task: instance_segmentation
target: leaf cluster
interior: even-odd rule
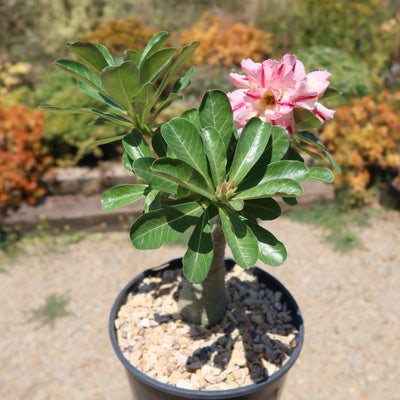
[[[155,156],[139,131],[135,129],[122,140],[125,149],[124,162],[145,183],[133,185],[119,185],[108,190],[102,197],[104,210],[111,210],[145,197],[144,214],[133,223],[130,230],[132,244],[139,249],[154,249],[177,238],[190,227],[194,227],[183,262],[185,275],[191,282],[200,282],[206,277],[213,258],[212,222],[215,217],[220,218],[225,237],[237,263],[244,268],[249,268],[259,259],[269,265],[278,266],[286,259],[285,246],[270,232],[260,225],[258,221],[273,220],[281,214],[280,206],[272,197],[281,197],[291,204],[295,204],[295,197],[303,193],[301,183],[309,179],[315,179],[330,183],[334,175],[326,168],[308,168],[302,161],[292,157],[289,134],[285,129],[263,122],[256,117],[248,121],[239,137],[233,122],[233,113],[227,96],[219,90],[208,91],[203,97],[199,109],[191,109],[161,126],[160,132],[152,137],[152,148],[156,151]]]
[[[108,106],[109,111],[102,111],[93,108],[71,107],[57,107],[45,104],[41,108],[64,114],[88,114],[95,118],[94,123],[111,122],[126,128],[138,128],[144,135],[152,136],[156,117],[164,109],[181,96],[180,92],[188,86],[193,69],[189,69],[184,76],[176,80],[169,93],[165,93],[169,84],[175,80],[176,76],[198,46],[197,41],[180,49],[176,47],[162,47],[170,35],[166,32],[160,32],[152,37],[144,49],[138,51],[126,50],[122,56],[111,54],[107,48],[100,44],[81,41],[72,42],[67,45],[69,49],[80,61],[72,59],[59,59],[54,63],[79,82],[79,86],[87,95]],[[106,139],[102,143],[110,142],[121,139],[124,135]]]

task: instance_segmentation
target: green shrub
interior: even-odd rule
[[[87,146],[92,142],[100,138],[105,138],[117,135],[121,132],[114,126],[106,124],[99,124],[95,130],[89,125],[93,119],[92,116],[84,114],[76,115],[73,119],[66,115],[58,115],[51,113],[45,113],[44,135],[49,147],[50,151],[58,165],[76,165],[84,159],[88,159],[92,162],[102,159],[114,158],[119,155],[119,146],[115,144],[111,144],[103,146]],[[62,71],[56,70],[46,75],[46,79],[42,85],[38,85],[36,89],[31,96],[30,102],[36,105],[49,102],[55,105],[61,105],[69,104],[73,106],[80,103],[83,107],[105,110],[105,106],[93,99],[87,96],[77,87],[77,83],[71,78],[66,76]]]
[[[334,104],[327,105],[333,108],[350,102],[353,97],[362,97],[373,92],[374,88],[372,84],[372,73],[367,64],[360,60],[354,59],[349,53],[344,50],[330,47],[312,46],[312,47],[298,51],[297,56],[304,64],[307,71],[318,69],[330,71],[332,75],[330,79],[331,85],[341,92],[342,95],[331,100],[335,102]]]
[[[307,48],[313,46],[334,47],[342,49],[366,62],[377,76],[386,66],[390,59],[390,53],[395,44],[392,37],[381,27],[389,15],[390,9],[382,0],[365,0],[361,1],[351,0],[298,0],[290,35],[290,45],[292,49]]]

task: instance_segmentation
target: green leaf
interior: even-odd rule
[[[201,127],[200,121],[199,112],[197,108],[192,108],[187,110],[186,110],[181,114],[181,118],[183,118],[189,121],[196,127],[197,131],[200,131]]]
[[[317,148],[317,149],[321,151],[327,156],[330,163],[333,167],[337,173],[338,173],[342,172],[340,168],[334,160],[329,152],[324,145],[320,142],[316,136],[309,132],[298,132],[295,136],[296,139],[307,144]]]
[[[124,51],[123,56],[123,61],[132,61],[136,64],[134,65],[138,65],[139,60],[143,52],[143,50],[136,51],[127,49],[127,50]]]
[[[276,196],[276,197],[280,197],[297,196],[303,194],[303,189],[301,185],[297,182],[293,180],[289,179],[274,179],[241,192],[236,195],[233,199],[242,199],[244,200],[253,199]]]
[[[338,90],[330,86],[325,90],[325,91],[321,99],[321,100],[333,97],[341,96],[343,94]]]
[[[74,60],[66,59],[59,59],[55,61],[55,65],[56,65],[64,70],[76,79],[92,87],[101,93],[106,94],[103,89],[102,84],[100,77],[93,72],[88,68],[82,64]]]
[[[178,186],[177,184],[157,175],[150,170],[150,168],[156,159],[153,157],[143,157],[138,159],[134,161],[133,168],[135,172],[139,177],[143,179],[149,184],[152,189],[157,189],[162,191],[168,193],[175,195],[177,194]]]
[[[194,42],[189,45],[183,47],[180,52],[175,58],[169,66],[159,86],[158,91],[159,96],[160,96],[170,81],[171,82],[175,76],[181,69],[186,62],[192,55],[199,45],[199,42]]]
[[[261,199],[246,200],[244,207],[243,214],[254,219],[269,220],[273,220],[277,218],[281,215],[281,209],[278,203],[274,199],[270,198],[259,198]]]
[[[309,110],[302,108],[295,108],[293,111],[295,122],[296,120],[297,129],[300,130],[305,130],[318,128],[321,124],[321,121]]]
[[[205,279],[209,271],[213,257],[213,248],[210,225],[209,224],[209,214],[207,209],[199,219],[189,240],[187,250],[183,258],[183,272],[185,277],[190,281],[194,283],[200,283]]]
[[[161,192],[158,190],[151,190],[147,195],[145,200],[144,211],[146,213],[148,212],[157,210],[161,208]]]
[[[233,210],[238,211],[242,211],[244,207],[244,201],[241,199],[230,199],[228,204]]]
[[[156,131],[153,135],[151,141],[152,139],[152,146],[155,152],[158,156],[159,157],[164,157],[168,155],[167,153],[168,149],[167,150],[167,145],[160,131]]]
[[[137,219],[132,225],[130,229],[130,235],[133,245],[138,249],[154,249],[158,248],[165,243],[168,243],[176,239],[191,226],[196,224],[201,216],[204,212],[203,206],[196,202],[190,202],[161,209],[144,214]]]
[[[60,114],[89,114],[97,116],[105,120],[127,127],[133,128],[134,124],[130,121],[122,116],[112,113],[101,112],[96,110],[87,108],[69,107],[58,107],[46,104],[43,104],[39,106],[46,110]]]
[[[118,112],[121,113],[126,113],[126,111],[120,106],[109,98],[92,87],[82,82],[77,83],[81,89],[89,96],[100,102],[104,103],[113,108]]]
[[[229,174],[229,180],[234,181],[237,186],[249,172],[259,159],[267,146],[271,130],[271,123],[266,123],[257,118],[252,118],[246,124],[239,138]]]
[[[287,130],[282,127],[278,126],[273,126],[271,132],[271,139],[267,146],[266,151],[271,153],[271,156],[269,162],[270,163],[281,160],[284,157],[288,150],[290,145],[290,136]]]
[[[152,113],[152,115],[149,121],[150,126],[151,125],[160,113],[175,101],[182,98],[183,97],[179,94],[175,93],[169,93],[169,94],[166,99],[159,103],[156,108]]]
[[[133,168],[132,167],[133,161],[129,156],[126,151],[125,151],[122,156],[122,164],[127,171],[132,172],[133,172]]]
[[[231,107],[230,102],[225,93],[219,90],[215,90],[204,93],[199,110],[199,115],[202,128],[212,127],[216,129],[224,145],[226,150],[230,142],[232,134],[233,114]]]
[[[98,146],[110,143],[121,140],[122,139],[126,136],[125,134],[117,136],[108,138],[106,138],[97,140],[93,142],[88,145],[89,148],[92,147]]]
[[[112,66],[115,65],[114,58],[106,47],[102,45],[97,43],[93,43],[93,44],[102,54],[108,65]]]
[[[300,183],[306,181],[310,176],[308,167],[303,163],[299,161],[293,160],[282,160],[271,163],[267,167],[266,172],[264,176],[258,184],[261,184],[274,179],[282,179],[284,178],[294,180]]]
[[[138,64],[139,69],[142,69],[142,67],[145,61],[162,47],[169,37],[171,35],[167,32],[163,31],[154,35],[148,42],[146,46],[141,53],[141,55]]]
[[[247,222],[256,238],[258,241],[258,248],[259,252],[258,256],[260,260],[268,265],[273,266],[279,266],[286,260],[287,254],[285,247],[282,242],[276,239],[274,235],[267,230],[260,226],[255,222],[248,221]]]
[[[202,175],[189,165],[181,160],[164,157],[156,160],[151,167],[151,171],[158,175],[205,197],[213,201],[215,200],[215,196],[208,186]]]
[[[226,163],[227,165],[226,151],[225,147],[216,129],[212,127],[208,127],[201,130],[202,135],[203,139],[203,149],[206,156],[208,160],[211,173],[215,188],[223,183],[225,179],[226,173]]]
[[[208,173],[207,159],[203,151],[203,147],[199,132],[193,124],[184,118],[175,118],[161,126],[161,132],[169,148],[170,148],[177,158],[185,162],[191,166],[203,176],[210,187],[212,187]]]
[[[91,43],[83,41],[75,41],[67,44],[68,49],[79,57],[90,67],[91,67],[98,72],[101,72],[104,67],[108,66],[108,64],[102,53],[96,46]]]
[[[144,84],[138,93],[133,97],[132,102],[134,105],[134,112],[139,115],[140,122],[143,127],[147,125],[146,122],[149,113],[155,104],[157,100],[157,87],[151,82]]]
[[[177,50],[176,48],[166,48],[158,51],[153,54],[144,61],[139,68],[140,74],[140,81],[142,85],[148,82],[153,80],[164,68],[170,61],[175,54]]]
[[[101,74],[101,82],[111,98],[117,103],[133,114],[133,110],[131,102],[133,97],[138,91],[140,87],[139,84],[139,72],[135,64],[131,61],[126,61],[121,64],[122,65],[106,67]]]
[[[224,233],[225,233],[226,240],[232,252],[234,258],[238,265],[244,268],[251,268],[258,259],[258,245],[257,240],[248,226],[243,220],[241,220],[237,213],[233,212],[226,208],[220,208],[219,213]]]
[[[310,174],[310,178],[317,181],[321,181],[326,183],[330,183],[333,182],[335,177],[331,170],[327,169],[328,168],[314,167],[310,167],[309,170]]]
[[[290,206],[294,206],[298,204],[297,199],[294,197],[282,197],[282,200]]]
[[[194,67],[190,67],[187,71],[184,76],[180,77],[175,83],[173,87],[173,93],[177,93],[181,91],[190,85],[190,80],[192,76],[194,71]]]
[[[140,184],[131,185],[118,185],[113,187],[109,189],[103,194],[102,199],[102,207],[104,211],[110,211],[115,209],[132,203],[144,197],[145,197],[145,192],[149,187],[146,185],[138,185]]]
[[[122,142],[124,148],[127,153],[131,159],[135,161],[136,159],[144,157],[153,157],[151,150],[140,131],[135,127],[131,132],[131,133],[125,136]]]

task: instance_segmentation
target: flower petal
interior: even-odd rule
[[[324,122],[333,118],[335,114],[335,110],[333,110],[329,109],[318,102],[315,103],[315,107],[312,111],[315,115],[316,117],[320,119],[321,122]]]

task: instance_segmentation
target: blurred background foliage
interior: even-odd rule
[[[31,113],[42,103],[102,108],[100,104],[82,94],[74,81],[51,64],[57,58],[70,57],[64,43],[79,39],[101,43],[120,55],[126,48],[140,50],[155,32],[165,30],[172,32],[169,45],[182,45],[195,40],[203,42],[191,61],[195,68],[195,73],[183,99],[158,118],[160,122],[179,114],[188,106],[196,105],[203,90],[218,88],[225,90],[233,90],[229,77],[229,71],[240,67],[240,59],[250,57],[258,62],[270,57],[280,59],[284,53],[295,53],[305,64],[306,70],[327,69],[332,73],[331,82],[342,93],[341,97],[328,99],[328,106],[338,108],[338,117],[323,129],[322,136],[327,146],[337,154],[344,171],[338,182],[338,192],[346,186],[354,205],[368,202],[367,188],[379,181],[393,180],[400,168],[399,153],[399,102],[393,100],[399,98],[400,82],[400,0],[245,0],[129,0],[2,0],[0,4],[0,93],[1,114],[0,149],[4,154],[13,150],[4,145],[16,106],[22,106],[26,116],[25,121],[40,118]],[[90,118],[83,116],[70,117],[45,113],[42,124],[34,129],[32,135],[43,144],[41,154],[26,150],[38,157],[37,164],[41,165],[43,152],[51,155],[52,165],[96,165],[98,161],[119,158],[121,149],[116,145],[86,147],[92,141],[121,133],[114,126],[106,125],[89,126]],[[380,142],[383,148],[371,150],[377,157],[372,157],[365,147],[356,145],[354,141],[364,143]],[[37,190],[35,196],[21,194],[18,199],[39,198],[43,190]],[[20,129],[25,133],[12,132],[25,138],[29,129]],[[349,152],[354,163],[343,156]],[[46,169],[50,166],[50,158],[46,158]],[[367,111],[373,102],[374,112]],[[33,172],[27,169],[25,179]],[[382,116],[387,109],[391,116]]]

